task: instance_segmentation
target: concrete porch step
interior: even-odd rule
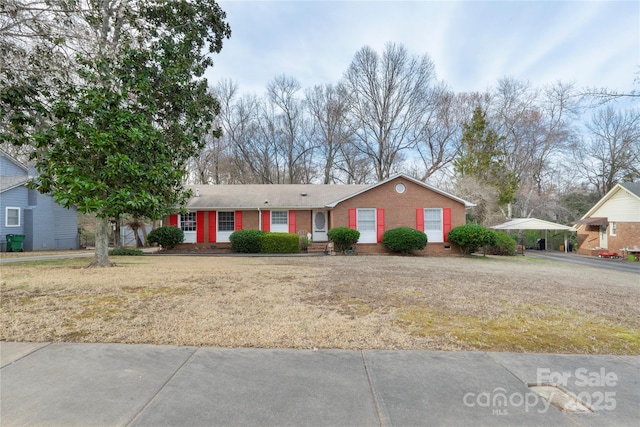
[[[307,248],[307,253],[316,253],[325,252],[327,244],[327,242],[315,242],[310,244]]]

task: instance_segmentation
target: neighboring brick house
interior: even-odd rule
[[[181,227],[185,234],[185,242],[199,246],[223,248],[229,246],[229,236],[235,230],[254,229],[311,235],[313,242],[328,242],[327,230],[337,227],[348,227],[359,230],[361,234],[356,251],[363,253],[383,253],[387,250],[380,244],[384,231],[401,226],[409,226],[425,232],[428,238],[427,254],[442,254],[459,253],[458,248],[447,241],[447,233],[452,228],[466,223],[466,209],[474,204],[404,175],[396,175],[374,185],[320,185],[316,184],[268,185],[196,185],[186,186],[195,193],[186,206],[188,213],[165,218],[165,224]]]
[[[577,222],[578,253],[586,255],[596,255],[605,249],[611,252],[619,253],[623,248],[640,247],[640,183],[622,183],[616,185]]]

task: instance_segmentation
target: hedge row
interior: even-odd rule
[[[460,246],[463,254],[468,255],[483,248],[485,253],[501,255],[514,255],[516,247],[515,241],[506,233],[499,233],[476,224],[466,224],[453,228],[448,235],[448,240]],[[299,253],[301,248],[299,235],[290,233],[269,233],[258,230],[240,230],[231,234],[230,239],[232,251],[239,253]],[[382,244],[389,249],[396,252],[409,253],[414,250],[421,250],[425,248],[427,243],[427,237],[425,233],[409,227],[400,227],[385,231],[382,240]],[[184,235],[181,229],[171,226],[165,226],[151,231],[148,236],[148,243],[156,243],[166,249],[170,249],[183,242]],[[346,227],[337,227],[328,231],[328,237],[334,243],[336,252],[343,252],[353,246],[359,240],[360,232]]]
[[[516,249],[515,241],[506,233],[499,233],[494,230],[483,227],[477,224],[466,224],[453,228],[448,234],[448,240],[453,243],[459,245],[464,255],[469,255],[482,249],[485,254],[488,253],[500,255],[515,255]]]
[[[234,252],[243,253],[266,253],[270,254],[279,253],[300,253],[300,240],[297,234],[287,233],[276,233],[278,232],[269,233],[257,230],[240,230],[231,234],[230,239],[231,247]]]

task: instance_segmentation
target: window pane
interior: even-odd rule
[[[19,219],[20,209],[18,208],[7,208],[6,213],[7,217],[6,218],[6,225],[9,226],[19,226]]]
[[[180,220],[181,229],[184,231],[196,231],[196,213],[194,212],[190,212],[180,216],[181,222]]]
[[[234,220],[235,216],[234,212],[218,212],[218,231],[234,231]]]
[[[287,225],[288,223],[288,212],[286,211],[272,211],[271,214],[271,223],[274,225]]]
[[[441,230],[442,225],[441,214],[441,209],[425,209],[424,216],[424,230]]]
[[[358,217],[357,215],[358,222],[357,227],[359,231],[375,231],[375,209],[363,209],[357,211]]]

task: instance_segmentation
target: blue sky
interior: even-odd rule
[[[215,66],[206,73],[211,85],[221,78],[230,78],[239,84],[241,91],[263,94],[267,84],[276,75],[283,74],[298,79],[304,88],[319,84],[336,83],[349,65],[355,53],[367,44],[381,53],[387,41],[402,43],[412,55],[429,54],[434,61],[438,79],[446,82],[456,92],[485,90],[503,76],[530,81],[535,87],[561,80],[583,86],[606,87],[622,91],[640,88],[634,79],[639,78],[640,52],[640,1],[381,1],[264,1],[220,0],[219,4],[226,13],[232,32],[221,53],[214,57]]]

